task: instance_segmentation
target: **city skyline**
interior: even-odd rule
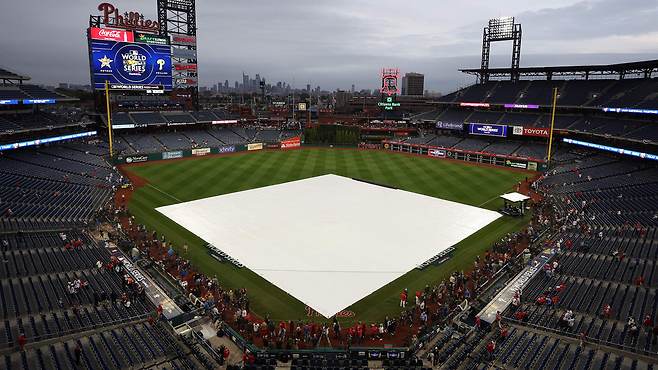
[[[351,90],[352,83],[362,89],[376,89],[379,83],[379,70],[383,67],[397,67],[403,72],[424,73],[426,89],[446,93],[473,83],[474,79],[457,71],[461,67],[479,66],[482,30],[489,18],[511,15],[524,25],[521,66],[616,63],[655,58],[654,50],[658,49],[658,0],[555,0],[550,4],[509,0],[491,3],[482,0],[446,5],[424,0],[419,0],[401,12],[389,12],[400,4],[389,0],[354,2],[341,0],[327,4],[308,3],[295,0],[273,3],[255,0],[248,3],[217,3],[206,1],[197,2],[198,52],[200,85],[211,86],[219,81],[234,80],[242,70],[261,71],[272,81],[289,81],[301,89],[309,82],[328,90]],[[85,32],[89,15],[97,13],[97,2],[80,4],[74,0],[63,0],[43,12],[43,2],[36,0],[5,3],[0,20],[7,29],[21,30],[0,38],[0,48],[13,52],[0,54],[0,65],[32,76],[35,83],[55,85],[61,82],[85,85],[89,80],[88,59]],[[157,18],[155,0],[112,0],[121,9],[140,11],[147,19]],[[508,66],[511,45],[496,45],[492,51],[492,67]],[[25,18],[38,22],[39,27],[24,27]]]

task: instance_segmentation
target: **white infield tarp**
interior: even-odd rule
[[[233,257],[253,271],[326,317],[330,317],[404,274],[445,249],[456,244],[473,233],[500,217],[499,213],[467,205],[371,184],[335,175],[325,175],[317,177],[161,207],[157,210],[199,237]]]

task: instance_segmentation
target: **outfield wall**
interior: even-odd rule
[[[128,164],[139,163],[162,160],[176,159],[190,157],[201,157],[213,154],[225,154],[244,151],[248,150],[247,145],[228,145],[220,147],[209,147],[181,150],[177,150],[145,154],[133,154],[116,156],[114,159],[114,164]],[[258,150],[265,148],[265,144],[260,143],[260,149],[256,149],[254,145],[251,150]]]
[[[278,142],[263,143],[265,142],[232,145],[226,145],[218,147],[205,147],[199,148],[142,154],[132,154],[115,156],[113,160],[113,164],[128,164],[139,163],[163,160],[177,159],[191,157],[202,157],[208,155],[226,154],[247,151],[258,151],[266,149],[294,149],[302,146],[302,141],[301,136],[297,136],[290,138]]]
[[[545,161],[533,158],[509,156],[491,153],[486,153],[469,151],[451,148],[436,147],[424,145],[412,144],[390,141],[384,141],[383,144],[385,150],[415,154],[435,158],[460,160],[468,162],[478,163],[525,170],[544,172],[548,169]]]

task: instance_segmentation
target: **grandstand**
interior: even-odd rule
[[[435,351],[439,362],[446,368],[463,361],[467,362],[466,368],[474,368],[488,356],[485,344],[494,339],[499,343],[494,352],[496,366],[520,366],[560,368],[650,368],[658,353],[658,345],[653,327],[658,310],[656,257],[655,233],[658,226],[656,187],[658,176],[657,167],[616,158],[582,153],[573,159],[562,161],[534,186],[548,201],[545,207],[553,210],[556,223],[546,240],[556,253],[551,262],[555,268],[542,269],[520,291],[520,300],[501,313],[506,330],[482,331],[475,330],[450,337],[439,337]],[[603,313],[607,304],[612,310],[608,313]]]
[[[488,68],[488,47],[483,49],[482,68],[460,70],[478,80],[443,97],[400,97],[402,109],[383,110],[378,94],[318,94],[308,92],[308,121],[295,120],[286,97],[271,92],[199,95],[196,53],[197,26],[194,0],[158,1],[158,26],[142,35],[141,48],[168,49],[155,59],[161,70],[147,81],[118,81],[107,96],[99,86],[108,81],[91,72],[94,97],[70,98],[64,90],[44,87],[12,69],[0,68],[0,369],[146,369],[359,370],[494,369],[658,369],[658,60],[600,65],[520,67],[520,24],[514,36],[491,41],[514,40],[512,68]],[[427,206],[427,197],[434,196],[492,214],[497,221],[475,229],[476,219],[460,219],[448,210],[398,212],[396,206],[413,204],[390,197],[369,204],[364,196],[332,183],[315,189],[293,188],[273,201],[262,195],[268,186],[307,184],[340,173],[349,184],[388,194],[406,194]],[[90,63],[94,63],[92,41],[115,42],[92,37],[92,31],[106,28],[128,40],[145,30],[130,30],[128,13],[116,11],[116,16],[89,16]],[[213,197],[235,202],[189,210],[190,227],[161,211]],[[394,253],[375,255],[394,239],[390,247],[407,258],[419,244],[430,258],[408,270],[393,263],[383,272],[384,263],[404,261]],[[449,221],[470,223],[469,238],[438,253],[436,240],[446,241]],[[502,193],[518,192],[530,197],[523,215],[506,216],[509,206],[498,198]],[[289,293],[296,283],[332,310],[313,309],[308,301]],[[282,267],[258,266],[250,271],[249,256],[267,260],[266,253],[274,254]],[[222,245],[242,238],[267,252],[235,257],[257,249]],[[351,245],[339,238],[338,218],[357,240]],[[386,285],[358,288],[378,275],[392,274]],[[318,289],[308,273],[335,277],[321,280],[332,289]],[[282,255],[284,235],[298,248]],[[266,219],[255,236],[250,216]],[[356,263],[349,271],[340,271],[340,259]],[[206,225],[216,240],[200,240]],[[308,256],[314,256],[323,271],[313,271]],[[344,100],[344,115],[334,114],[338,100]],[[342,302],[332,290],[353,294]],[[335,188],[353,198],[332,197]],[[326,255],[312,255],[326,243]],[[325,207],[337,215],[316,211]]]

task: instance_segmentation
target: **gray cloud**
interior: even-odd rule
[[[514,15],[524,24],[524,35],[522,65],[538,65],[584,63],[606,63],[653,57],[652,52],[658,48],[658,0],[553,0],[550,4],[517,0],[452,2],[417,0],[403,4],[392,0],[374,0],[315,2],[296,0],[268,1],[263,0],[233,1],[197,0],[200,83],[208,85],[218,81],[240,79],[243,70],[252,75],[259,73],[271,81],[284,80],[304,87],[308,82],[327,88],[348,88],[353,82],[360,88],[376,88],[379,69],[384,66],[397,66],[403,71],[425,72],[427,88],[447,92],[473,81],[457,71],[458,67],[478,67],[482,28],[490,17]],[[23,0],[3,3],[0,13],[0,65],[31,75],[35,82],[54,83],[63,81],[81,83],[89,81],[85,29],[89,14],[96,14],[97,0]],[[115,0],[115,4],[122,10],[139,10],[149,18],[156,18],[156,2],[152,0]],[[509,64],[510,45],[495,45],[492,65],[505,66]]]

